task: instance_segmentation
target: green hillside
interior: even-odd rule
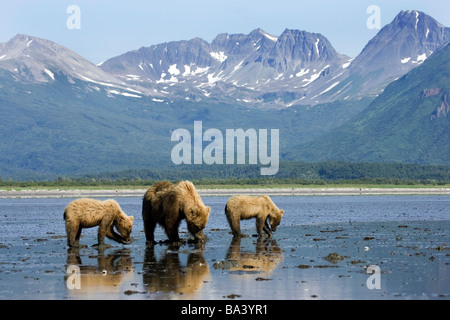
[[[280,153],[284,153],[295,145],[315,138],[350,119],[368,105],[368,101],[343,103],[339,102],[314,107],[300,106],[282,110],[264,110],[251,108],[245,105],[219,103],[213,100],[206,102],[175,101],[163,103],[144,97],[140,99],[107,93],[108,88],[80,81],[71,84],[64,76],[54,74],[58,81],[46,84],[25,84],[14,81],[7,73],[1,74],[0,107],[1,120],[0,125],[0,178],[20,180],[35,179],[54,179],[59,176],[75,176],[105,172],[115,172],[133,169],[153,169],[172,166],[171,151],[176,143],[171,141],[171,131],[182,127],[193,133],[193,121],[203,121],[203,131],[209,128],[216,128],[225,133],[225,129],[280,129]]]
[[[391,84],[362,112],[349,122],[319,138],[298,146],[286,154],[287,159],[314,161],[333,160],[359,162],[386,162],[432,164],[450,164],[450,117],[449,113],[450,71],[450,45],[448,45],[429,58],[421,65]]]

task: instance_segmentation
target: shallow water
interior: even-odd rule
[[[211,206],[211,215],[205,233],[209,239],[203,247],[185,244],[180,246],[160,245],[146,248],[141,215],[141,198],[116,198],[124,211],[135,218],[131,245],[123,246],[107,240],[113,247],[102,252],[90,247],[96,240],[96,228],[83,230],[81,242],[89,248],[68,251],[63,216],[64,207],[73,199],[65,198],[30,199],[0,199],[0,222],[4,227],[0,239],[0,299],[240,299],[450,299],[450,196],[314,196],[310,197],[271,197],[278,206],[286,211],[283,220],[272,239],[259,240],[251,236],[234,243],[223,211],[228,197],[203,197],[205,204]],[[255,233],[255,221],[242,221],[243,232],[251,235]],[[161,240],[167,239],[161,228],[157,228],[155,238]],[[378,266],[379,273],[365,273],[368,265]],[[188,239],[184,222],[180,230],[181,237]]]

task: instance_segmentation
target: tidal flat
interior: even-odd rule
[[[446,195],[362,196],[272,196],[273,201],[286,212],[279,227],[271,239],[254,237],[256,223],[252,220],[242,222],[242,230],[250,236],[240,240],[232,239],[223,210],[228,196],[204,196],[203,201],[213,209],[204,234],[209,238],[204,245],[184,244],[158,244],[146,247],[141,214],[141,197],[116,198],[124,211],[135,218],[131,245],[123,245],[108,241],[113,247],[102,251],[92,247],[96,242],[96,228],[83,230],[81,241],[88,248],[72,249],[67,248],[63,216],[64,208],[73,198],[0,199],[0,221],[5,230],[0,236],[0,300],[36,299],[53,300],[87,299],[176,300],[180,299],[205,300],[262,300],[409,299],[450,300],[450,197]],[[156,241],[167,239],[159,226],[155,234]],[[181,238],[190,239],[183,222],[180,229]]]

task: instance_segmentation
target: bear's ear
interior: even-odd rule
[[[207,206],[207,213],[210,214],[211,210],[210,206]]]
[[[134,216],[129,216],[129,219],[132,221],[134,221]]]
[[[283,215],[284,214],[284,210],[282,208],[280,211],[280,215]]]

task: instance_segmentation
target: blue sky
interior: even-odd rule
[[[369,5],[377,5],[380,9],[381,26],[388,24],[402,10],[416,9],[425,12],[446,26],[450,26],[450,0],[409,1],[399,0],[307,0],[278,0],[274,1],[262,0],[120,0],[16,0],[3,3],[0,15],[0,42],[6,42],[18,33],[22,33],[51,40],[68,47],[94,63],[98,63],[114,56],[145,46],[176,40],[188,40],[198,36],[210,43],[218,33],[250,33],[253,29],[260,28],[278,37],[286,28],[303,30],[324,34],[338,52],[354,57],[362,50],[364,46],[379,30],[367,28],[366,22],[371,15],[366,12]],[[66,22],[71,15],[65,12],[70,5],[77,5],[80,10],[80,29],[68,29]]]

